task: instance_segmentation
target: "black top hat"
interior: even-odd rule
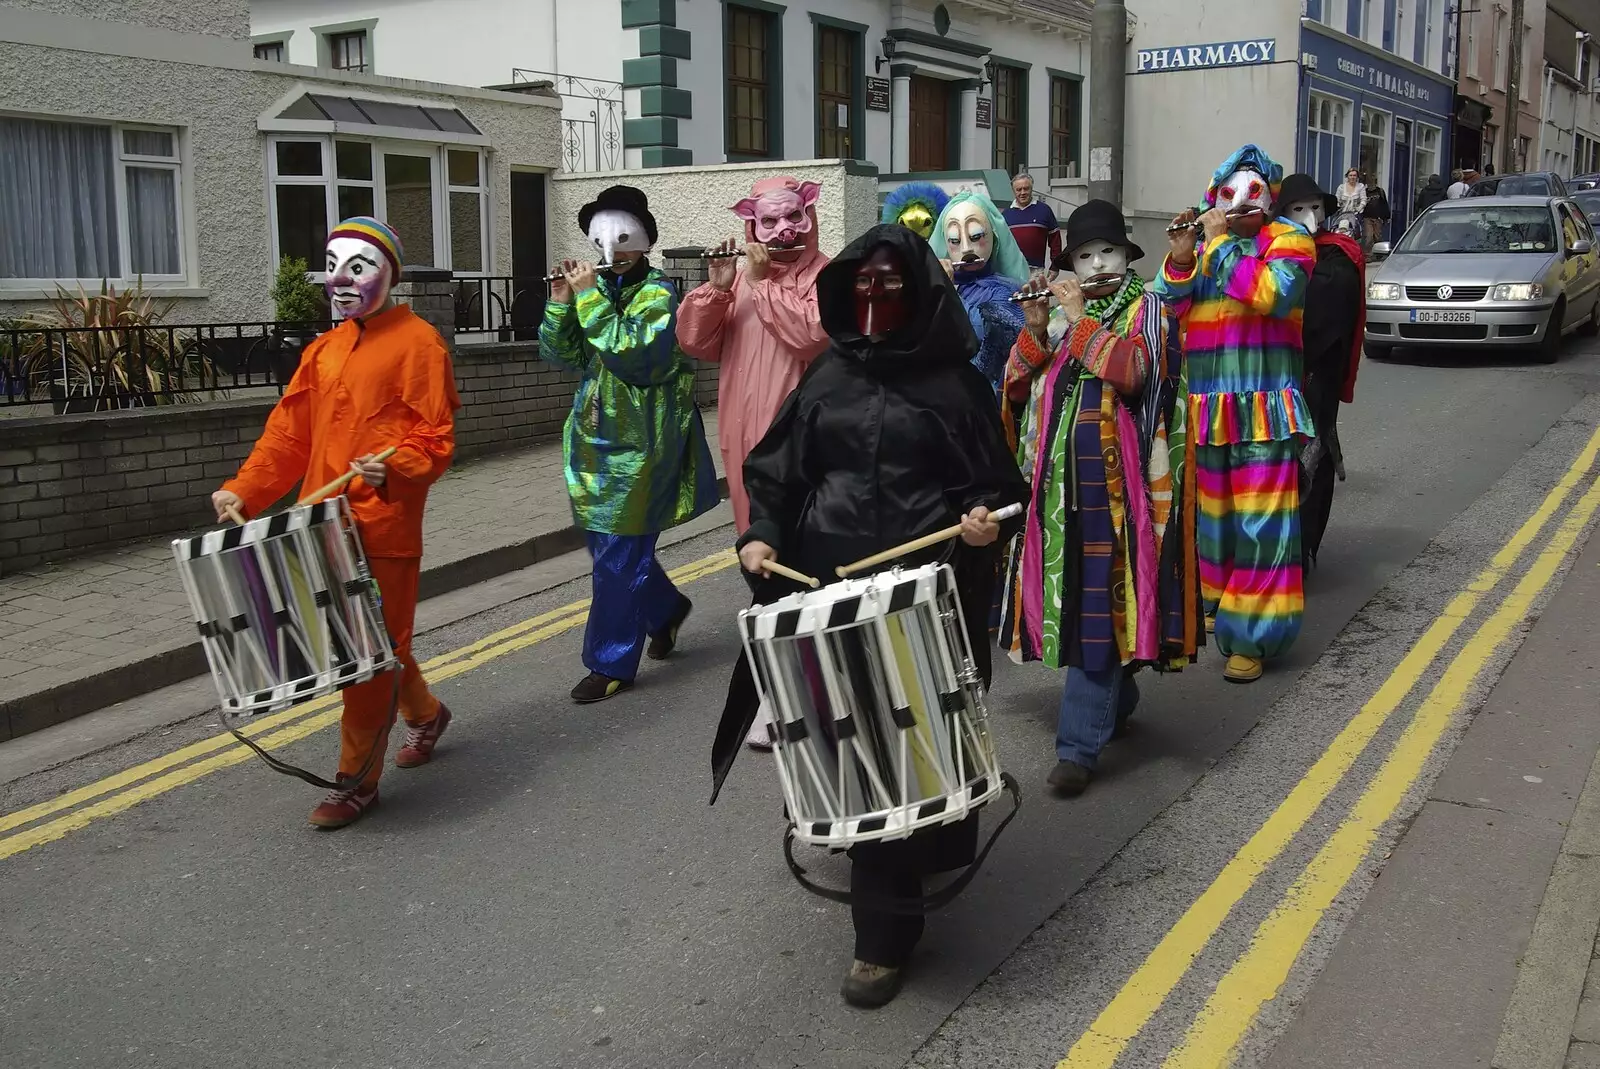
[[[587,234],[594,215],[601,210],[613,210],[626,212],[636,217],[643,223],[649,243],[653,246],[658,238],[657,224],[648,207],[647,197],[644,192],[634,187],[623,185],[614,185],[600,192],[594,201],[584,205],[579,212],[578,220],[581,230]]]
[[[1305,173],[1295,173],[1286,177],[1281,184],[1279,194],[1273,206],[1274,215],[1282,216],[1285,208],[1290,204],[1310,200],[1319,200],[1326,206],[1330,196],[1324,192],[1314,177]]]
[[[1129,264],[1138,260],[1144,255],[1142,249],[1128,237],[1125,218],[1116,205],[1104,200],[1090,200],[1073,211],[1068,218],[1063,252],[1052,260],[1051,267],[1056,270],[1071,270],[1070,259],[1072,251],[1092,241],[1100,241],[1126,247]]]

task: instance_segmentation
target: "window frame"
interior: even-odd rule
[[[722,25],[722,64],[721,77],[724,155],[727,162],[749,162],[779,160],[785,157],[784,129],[782,120],[783,68],[782,25],[785,7],[760,0],[723,0]],[[730,56],[732,44],[732,23],[736,12],[759,16],[765,23],[765,117],[767,136],[764,151],[755,152],[734,148],[733,133],[735,123]]]
[[[309,29],[316,41],[318,67],[331,70],[336,70],[345,75],[367,74],[372,75],[376,73],[375,61],[376,57],[375,42],[378,19],[372,18],[325,25],[314,26]],[[363,52],[364,60],[364,70],[334,67],[334,38],[358,32],[364,34]]]
[[[1084,77],[1078,74],[1047,68],[1048,103],[1047,180],[1049,184],[1078,181],[1083,180],[1083,145]],[[1075,86],[1074,114],[1070,117],[1067,129],[1069,152],[1065,162],[1058,162],[1056,155],[1058,128],[1055,124],[1056,108],[1055,92],[1057,85]],[[1056,173],[1068,169],[1076,172],[1070,175]]]
[[[1006,170],[1008,178],[1029,167],[1028,152],[1030,114],[1031,64],[991,55],[995,79],[991,86],[991,167]],[[1017,110],[1015,120],[1003,120],[1000,105],[1000,80],[1002,71],[1007,72],[1008,78],[1015,78]],[[1016,135],[1015,162],[1003,165],[999,158],[999,132],[1002,127],[1014,129]]]
[[[253,58],[261,62],[287,63],[287,39],[279,38],[268,40],[252,41]],[[263,55],[263,50],[276,50],[276,56]]]
[[[851,74],[850,97],[847,104],[850,117],[850,127],[846,133],[851,153],[843,158],[864,159],[860,152],[863,146],[865,122],[866,37],[870,26],[812,12],[810,16],[813,26],[813,74],[814,122],[813,139],[816,158],[833,158],[823,148],[823,100],[821,86],[822,46],[824,34],[830,31],[851,35]]]
[[[276,191],[279,185],[322,186],[326,224],[329,230],[341,220],[337,193],[341,186],[371,188],[374,215],[386,218],[385,153],[429,157],[433,179],[434,265],[421,265],[451,270],[458,278],[493,276],[496,253],[493,231],[492,188],[489,153],[479,146],[440,142],[398,141],[390,138],[308,133],[269,133],[265,156],[271,265],[274,272],[283,255]],[[450,197],[453,192],[476,193],[479,197],[481,256],[479,269],[456,269],[450,213]],[[322,172],[320,176],[279,175],[277,146],[284,143],[316,143],[319,147]],[[371,179],[343,179],[337,175],[337,142],[368,144],[372,160]],[[479,187],[472,188],[449,182],[449,152],[473,152],[478,158]],[[325,281],[324,263],[320,258],[308,264],[312,278],[319,282]]]
[[[59,287],[88,288],[104,282],[124,289],[136,286],[155,291],[191,288],[196,257],[189,241],[193,226],[189,192],[188,128],[156,123],[115,121],[64,114],[49,114],[4,110],[0,115],[36,122],[99,127],[111,131],[114,219],[117,248],[116,274],[93,278],[0,277],[0,299],[27,299],[40,291],[50,292]],[[173,175],[173,205],[178,273],[140,274],[133,271],[127,171],[132,167],[170,171]],[[173,155],[166,158],[126,151],[126,132],[164,133],[172,138]]]

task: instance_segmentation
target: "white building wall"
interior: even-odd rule
[[[1262,4],[1249,0],[1215,0],[1203,4],[1188,0],[1140,0],[1127,69],[1134,72],[1138,50],[1248,39],[1275,39],[1274,63],[1129,75],[1127,79],[1124,179],[1124,205],[1129,210],[1171,215],[1198,204],[1216,167],[1238,147],[1253,142],[1291,171],[1294,165],[1297,133],[1300,127],[1299,3]]]

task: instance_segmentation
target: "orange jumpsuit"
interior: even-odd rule
[[[422,518],[429,487],[448,468],[454,452],[453,412],[460,406],[449,353],[437,331],[405,305],[397,305],[362,320],[347,320],[308,344],[294,376],[237,476],[223,486],[243,499],[246,516],[261,513],[298,484],[314,490],[348,471],[350,461],[395,445],[384,487],[375,489],[357,477],[346,491],[382,602],[383,616],[401,664],[400,711],[410,725],[428,724],[440,710],[412,656],[411,643],[422,552]],[[374,746],[380,747],[363,786],[375,785],[382,770],[394,682],[387,674],[344,690],[339,773],[346,777],[358,774]]]

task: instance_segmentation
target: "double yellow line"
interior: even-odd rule
[[[88,825],[251,757],[251,751],[224,732],[43,802],[0,817],[0,860],[61,838]],[[431,683],[441,682],[585,624],[590,602],[584,599],[535,616],[419,665]],[[242,731],[265,749],[276,750],[336,723],[341,713],[339,695],[331,695],[255,721]],[[687,584],[738,563],[731,549],[694,561],[668,573],[676,584]]]
[[[1319,920],[1368,855],[1373,841],[1419,778],[1431,753],[1491,659],[1550,583],[1600,507],[1600,478],[1595,479],[1511,592],[1454,657],[1356,803],[1254,935],[1246,952],[1234,962],[1163,1065],[1163,1069],[1220,1069],[1233,1063],[1240,1042],[1254,1025],[1264,1004],[1277,994]],[[1058,1069],[1110,1069],[1162,1006],[1242,898],[1290,845],[1448,644],[1587,477],[1600,450],[1598,429],[1556,486],[1478,576],[1452,600],[1298,784],[1168,932],[1058,1065]]]

